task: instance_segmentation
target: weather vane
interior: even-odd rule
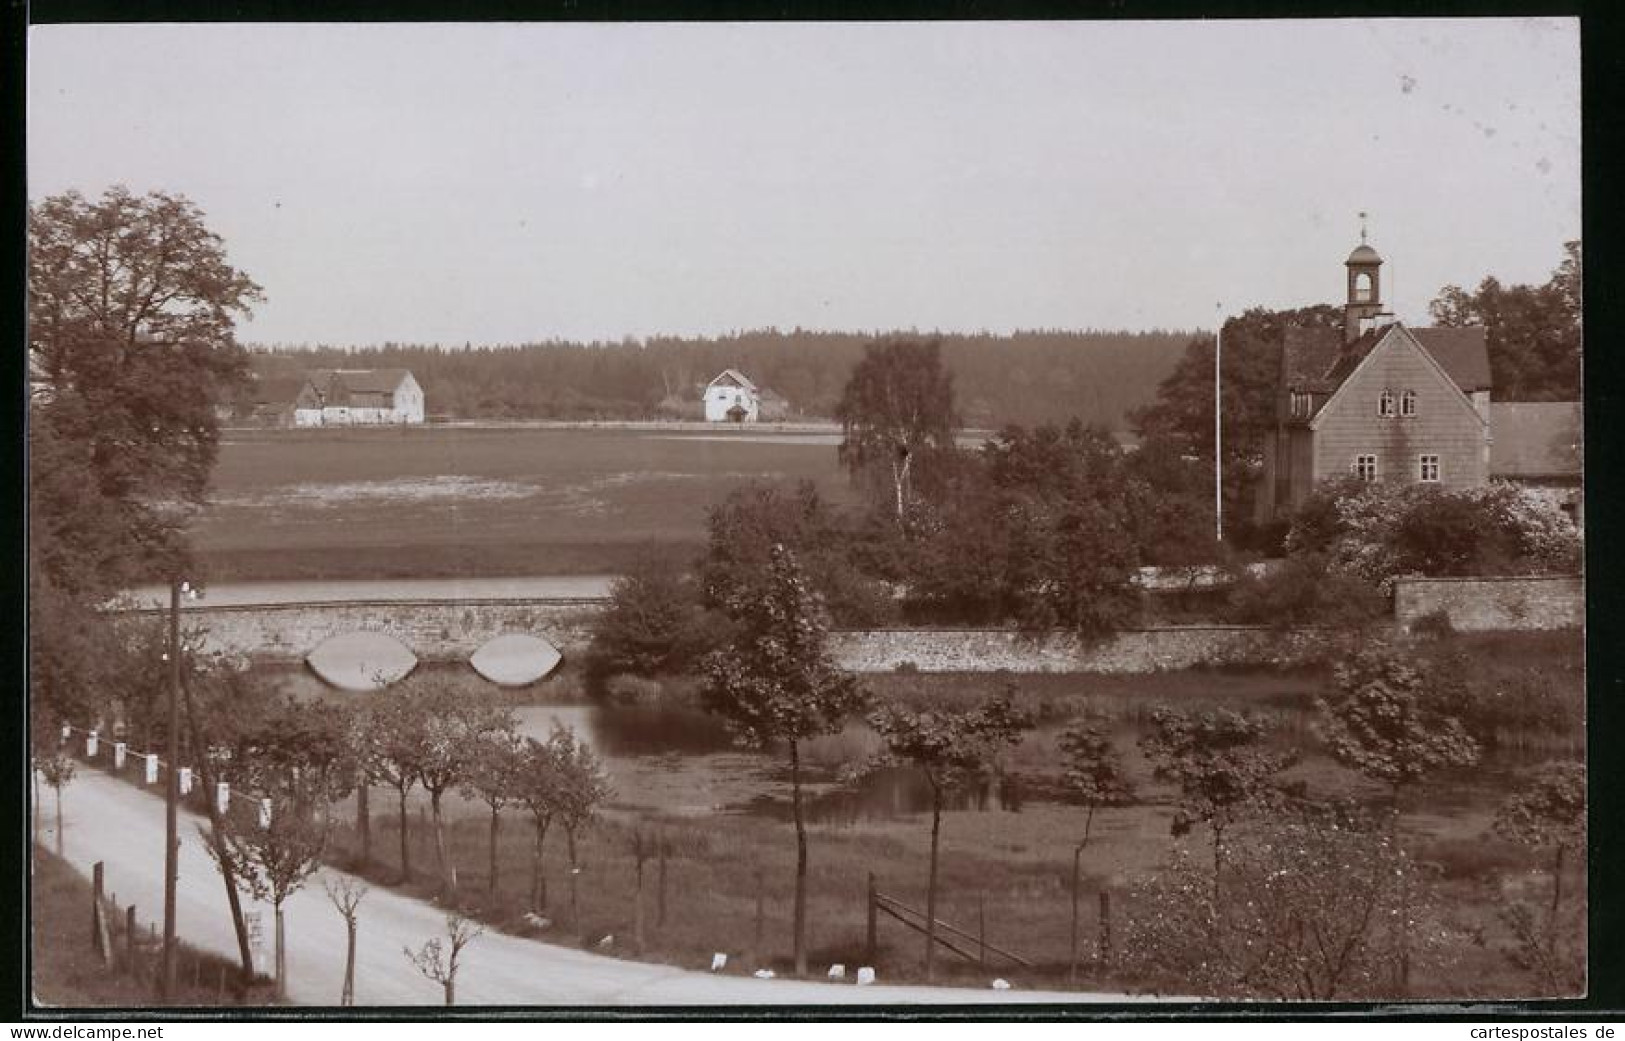
[[[1366,223],[1368,215],[1367,211],[1359,211],[1358,215],[1361,222],[1360,234],[1361,238],[1361,243],[1365,244],[1367,240],[1367,232]]]

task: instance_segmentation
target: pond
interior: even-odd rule
[[[740,813],[789,822],[791,815],[789,771],[784,755],[739,748],[720,718],[685,704],[546,700],[547,683],[523,692],[506,692],[522,734],[544,740],[555,725],[569,727],[602,757],[621,804],[672,814]],[[889,821],[930,812],[932,789],[922,773],[908,768],[855,769],[880,750],[879,737],[865,724],[854,720],[837,734],[803,744],[806,819],[815,824],[842,825]],[[947,809],[1020,812],[1026,804],[1057,802],[1055,743],[1066,722],[1053,718],[1036,727],[1012,755],[1010,776],[948,794]],[[1274,719],[1272,745],[1283,748],[1312,749],[1314,711],[1307,695],[1275,697],[1258,708]],[[1146,727],[1149,702],[1128,704],[1118,697],[1096,706],[1111,713],[1117,744],[1142,790],[1152,786],[1149,767],[1135,746]],[[1441,808],[1456,800],[1478,801],[1478,785],[1553,754],[1550,749],[1512,744],[1493,751],[1452,796],[1440,791]],[[264,666],[261,671],[295,696],[346,699],[354,696],[331,689],[306,669]],[[464,689],[499,691],[465,664],[425,664],[416,672]],[[1312,752],[1294,773],[1321,777],[1330,764],[1323,755]]]

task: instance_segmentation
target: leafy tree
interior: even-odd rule
[[[813,737],[838,731],[844,719],[862,706],[864,695],[854,678],[837,670],[827,654],[827,625],[793,552],[781,545],[773,547],[762,588],[736,587],[723,606],[738,628],[730,645],[707,656],[703,670],[706,682],[701,696],[706,709],[723,717],[739,741],[761,749],[782,743],[790,762],[797,857],[793,928],[793,944],[796,973],[805,975],[807,841],[802,801],[801,742]]]
[[[465,797],[476,798],[486,803],[490,810],[488,892],[496,894],[499,884],[498,842],[502,808],[516,801],[520,789],[521,775],[527,766],[525,739],[514,730],[504,728],[474,734],[465,751],[467,760],[466,773],[461,790]]]
[[[915,472],[930,470],[933,455],[955,452],[954,436],[958,423],[954,402],[952,377],[942,367],[939,340],[925,342],[895,341],[870,345],[854,369],[835,411],[844,433],[839,456],[854,478],[874,480],[873,475],[882,474],[894,501],[896,521],[901,525],[913,496]]]
[[[594,618],[587,670],[597,680],[619,673],[649,677],[684,673],[711,648],[717,626],[705,615],[699,588],[681,566],[668,557],[651,553],[639,557],[612,585],[609,604]]]
[[[328,829],[315,812],[326,796],[316,786],[288,777],[259,796],[270,801],[269,820],[261,820],[261,803],[243,791],[219,819],[219,842],[207,841],[206,846],[219,866],[235,875],[256,899],[272,902],[275,921],[275,974],[277,998],[286,997],[286,954],[282,904],[318,870],[328,839]]]
[[[1397,845],[1403,794],[1438,771],[1477,763],[1480,747],[1451,709],[1455,700],[1451,686],[1433,679],[1384,648],[1362,651],[1335,669],[1337,693],[1317,701],[1319,735],[1334,759],[1370,779],[1389,786],[1391,797],[1391,829]],[[1409,986],[1410,954],[1409,878],[1399,878],[1402,905],[1399,983],[1402,990]]]
[[[540,912],[547,910],[547,894],[543,858],[546,835],[561,808],[562,769],[557,752],[566,741],[561,735],[562,727],[555,722],[553,738],[545,743],[526,737],[522,750],[522,757],[515,779],[514,798],[531,813],[534,830],[530,899],[531,910]]]
[[[1441,326],[1485,326],[1492,375],[1497,399],[1515,401],[1576,400],[1580,399],[1583,338],[1581,300],[1581,243],[1576,240],[1564,243],[1564,259],[1545,285],[1503,285],[1497,278],[1487,276],[1473,293],[1454,285],[1444,286],[1430,305],[1431,317]]]
[[[726,639],[728,604],[763,595],[776,546],[792,551],[805,568],[810,587],[826,611],[841,623],[861,627],[882,623],[892,610],[890,591],[854,566],[851,551],[854,535],[809,480],[794,486],[754,483],[736,490],[709,511],[706,552],[699,570],[705,605],[725,617],[705,620],[706,644],[717,644]]]
[[[570,887],[572,922],[573,928],[580,929],[578,886],[577,838],[580,832],[591,825],[602,805],[613,794],[597,755],[567,727],[555,727],[548,741],[555,779],[554,810],[558,821],[565,831],[570,872]]]
[[[450,860],[445,841],[443,806],[444,795],[465,783],[484,749],[483,742],[488,736],[500,740],[504,734],[513,734],[515,724],[511,715],[486,695],[464,691],[443,683],[427,682],[409,686],[399,695],[414,702],[416,751],[412,767],[419,785],[429,796],[437,865],[443,887],[454,893],[457,887],[456,867]]]
[[[1282,344],[1288,327],[1343,329],[1343,309],[1329,305],[1277,311],[1254,307],[1224,322],[1221,373],[1224,497],[1226,517],[1241,519],[1247,494],[1262,471],[1265,439],[1275,430]],[[1210,474],[1214,458],[1214,337],[1204,334],[1191,340],[1181,360],[1159,386],[1155,402],[1130,413],[1130,419],[1147,447],[1200,461]],[[1211,484],[1205,517],[1211,524]]]
[[[367,696],[366,719],[367,745],[364,750],[365,769],[371,778],[395,788],[398,799],[399,827],[399,848],[402,881],[409,882],[412,877],[408,805],[409,794],[418,782],[418,766],[425,754],[426,724],[418,701],[396,690],[374,692]]]
[[[1386,924],[1403,913],[1395,876],[1410,869],[1403,851],[1387,832],[1316,814],[1250,825],[1239,833],[1227,870],[1223,894],[1215,894],[1207,873],[1181,849],[1167,867],[1137,883],[1124,944],[1129,966],[1143,977],[1162,984],[1207,995],[1276,1000],[1325,1000],[1392,997],[1386,987],[1398,954]],[[1426,908],[1414,900],[1408,914]]]
[[[881,705],[870,717],[870,722],[885,743],[887,761],[911,763],[924,774],[932,790],[932,822],[926,914],[926,977],[932,979],[936,941],[936,900],[938,884],[938,855],[942,813],[947,793],[994,771],[1002,751],[1019,741],[1021,732],[1032,725],[1030,718],[1013,706],[1013,689],[1009,688],[968,710],[931,710],[916,712],[896,704]]]
[[[1472,765],[1478,760],[1479,746],[1452,712],[1450,701],[1443,696],[1447,687],[1385,648],[1365,650],[1335,668],[1337,692],[1317,701],[1316,731],[1336,761],[1390,788],[1394,815],[1400,812],[1403,792],[1443,769]]]
[[[1093,819],[1098,808],[1124,805],[1132,801],[1134,791],[1105,719],[1095,715],[1076,721],[1061,734],[1057,743],[1063,759],[1063,789],[1068,800],[1087,807],[1082,836],[1074,848],[1071,881],[1071,920],[1069,966],[1069,981],[1075,981],[1078,958],[1080,918],[1079,912],[1080,862],[1090,838]]]
[[[1544,765],[1502,804],[1495,817],[1494,830],[1504,838],[1532,849],[1550,851],[1552,892],[1543,924],[1535,911],[1519,903],[1504,909],[1503,916],[1518,943],[1507,953],[1516,965],[1534,971],[1554,995],[1577,989],[1584,979],[1584,958],[1581,944],[1573,943],[1585,933],[1583,916],[1576,917],[1565,930],[1563,877],[1568,854],[1583,850],[1586,836],[1586,772],[1583,762],[1559,761]]]
[[[1172,825],[1173,835],[1184,835],[1200,824],[1210,828],[1212,837],[1212,889],[1217,902],[1224,866],[1226,833],[1249,813],[1281,802],[1280,774],[1298,760],[1296,752],[1272,751],[1260,746],[1269,731],[1266,721],[1228,709],[1184,710],[1159,705],[1150,713],[1151,729],[1139,742],[1154,766],[1154,778],[1179,786],[1180,800]]]
[[[419,950],[402,949],[415,968],[426,978],[441,985],[446,1006],[456,1005],[456,983],[462,953],[471,942],[483,934],[483,928],[477,923],[453,911],[446,918],[447,939],[444,945],[438,937],[429,939]]]
[[[233,339],[235,320],[262,298],[258,286],[228,263],[222,240],[205,226],[203,214],[184,197],[158,192],[139,197],[118,186],[94,202],[73,191],[31,206],[29,233],[29,359],[49,389],[31,402],[31,565],[71,595],[94,598],[154,572],[170,574],[182,552],[181,535],[185,514],[175,504],[201,505],[216,452],[218,429],[213,409],[246,374],[246,356]]]

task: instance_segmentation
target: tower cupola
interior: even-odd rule
[[[1362,226],[1361,242],[1350,254],[1345,263],[1347,271],[1347,299],[1345,307],[1345,342],[1350,342],[1371,326],[1383,311],[1380,281],[1380,268],[1383,263],[1381,256],[1366,241],[1366,232]]]

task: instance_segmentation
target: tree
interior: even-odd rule
[[[1071,881],[1071,921],[1069,967],[1069,981],[1075,982],[1078,957],[1080,917],[1079,913],[1080,861],[1089,841],[1095,812],[1102,807],[1125,805],[1133,799],[1133,787],[1125,771],[1121,756],[1112,739],[1106,720],[1099,717],[1090,717],[1075,722],[1060,735],[1058,742],[1064,765],[1063,787],[1068,800],[1087,807],[1082,836],[1074,848]]]
[[[942,368],[939,340],[925,342],[897,341],[869,345],[848,381],[835,411],[844,431],[839,458],[855,478],[865,478],[879,472],[888,475],[897,521],[901,526],[912,497],[915,471],[930,468],[933,454],[952,454],[958,418],[955,411],[952,376]]]
[[[1264,721],[1229,709],[1182,710],[1160,705],[1151,711],[1151,729],[1139,744],[1154,764],[1154,778],[1177,785],[1181,796],[1171,829],[1175,836],[1187,834],[1197,825],[1206,825],[1212,832],[1212,892],[1217,903],[1224,868],[1226,833],[1247,814],[1280,800],[1279,775],[1298,760],[1297,753],[1271,751],[1260,746],[1269,729]]]
[[[228,263],[222,240],[205,226],[203,214],[185,197],[156,191],[140,197],[119,186],[92,202],[76,192],[50,197],[29,209],[29,355],[47,390],[31,403],[31,564],[72,595],[98,597],[156,569],[167,577],[182,554],[183,505],[201,506],[216,451],[218,428],[213,410],[245,376],[246,356],[233,339],[235,320],[262,298],[259,287]]]
[[[429,796],[437,865],[443,889],[454,894],[457,887],[456,866],[450,862],[444,835],[443,801],[445,794],[466,782],[474,763],[480,759],[481,743],[486,737],[513,733],[515,723],[512,716],[483,694],[465,692],[443,683],[429,682],[412,686],[398,695],[414,702],[418,721],[415,759],[412,766],[417,782]]]
[[[464,796],[483,800],[490,809],[488,892],[496,894],[499,884],[498,840],[501,808],[516,800],[521,784],[521,775],[526,766],[525,739],[512,729],[499,729],[475,735],[467,748],[467,772],[462,789]]]
[[[926,912],[926,940],[925,967],[928,982],[932,978],[936,940],[936,907],[940,829],[946,794],[994,771],[1001,752],[1018,742],[1022,731],[1031,727],[1031,718],[1013,706],[1013,686],[967,710],[928,710],[920,713],[895,704],[884,704],[870,716],[870,722],[885,743],[887,761],[911,763],[925,775],[932,791],[932,818]]]
[[[542,742],[527,737],[524,743],[514,796],[531,814],[534,830],[530,899],[531,911],[538,912],[547,910],[547,894],[543,858],[546,835],[559,810],[562,784],[556,750],[562,743],[561,739]],[[554,735],[559,733],[561,726],[555,722]]]
[[[274,910],[276,996],[286,997],[286,953],[282,904],[318,869],[328,840],[328,829],[316,812],[325,795],[314,787],[290,777],[257,799],[244,792],[234,800],[227,812],[219,818],[219,842],[207,841],[207,847],[221,869],[232,871],[256,899],[271,901]],[[268,804],[268,819],[261,816]]]
[[[650,553],[638,557],[611,586],[609,604],[594,618],[588,656],[588,672],[596,680],[619,673],[650,677],[685,673],[711,646],[712,638],[696,583],[669,556]]]
[[[567,727],[555,727],[549,738],[549,750],[556,786],[554,794],[554,814],[565,831],[570,872],[572,927],[579,931],[581,926],[579,911],[578,884],[580,870],[577,860],[577,839],[580,832],[591,825],[601,806],[612,794],[607,778],[595,753]]]
[[[1385,648],[1362,651],[1335,668],[1337,693],[1317,700],[1316,731],[1335,760],[1390,789],[1391,833],[1398,846],[1403,793],[1443,769],[1473,765],[1478,760],[1479,748],[1460,720],[1451,713],[1455,693],[1451,686],[1428,676]],[[1409,882],[1403,875],[1399,880],[1401,905],[1401,946],[1398,967],[1401,990],[1409,985]]]
[[[1224,500],[1227,517],[1241,517],[1246,495],[1262,471],[1265,441],[1275,428],[1282,344],[1288,327],[1332,329],[1342,333],[1344,310],[1325,304],[1296,309],[1276,311],[1255,307],[1224,321],[1220,377],[1223,445]],[[1158,387],[1156,401],[1129,414],[1146,447],[1161,443],[1178,458],[1200,459],[1210,473],[1214,459],[1214,337],[1205,335],[1192,339],[1179,363]],[[1205,515],[1211,523],[1211,507]],[[1212,488],[1207,489],[1210,505]]]
[[[1393,837],[1381,829],[1322,813],[1309,813],[1250,825],[1237,836],[1223,894],[1215,894],[1206,873],[1181,849],[1166,868],[1136,883],[1124,947],[1129,965],[1142,979],[1208,995],[1277,1000],[1323,1000],[1390,997],[1385,988],[1398,954],[1386,924],[1403,913],[1396,877],[1411,869]]]
[[[475,939],[483,933],[483,927],[453,911],[446,918],[447,941],[444,945],[438,937],[432,938],[416,951],[409,948],[402,949],[415,968],[428,979],[442,986],[446,1006],[456,1005],[456,983],[462,952]]]
[[[397,791],[399,818],[399,848],[402,882],[410,882],[412,877],[409,828],[408,795],[418,780],[418,767],[423,758],[426,741],[426,724],[419,701],[396,691],[378,691],[369,695],[366,709],[368,744],[364,751],[365,768],[371,777],[392,787]]]
[[[1538,913],[1519,903],[1502,912],[1518,943],[1508,953],[1513,963],[1535,972],[1553,994],[1575,990],[1584,980],[1584,958],[1576,944],[1563,944],[1584,936],[1584,917],[1577,917],[1565,931],[1563,877],[1567,855],[1584,849],[1586,830],[1586,772],[1583,762],[1559,761],[1545,764],[1500,806],[1493,828],[1503,838],[1535,850],[1549,850],[1552,891],[1544,925],[1538,921]]]
[[[1576,240],[1564,243],[1564,259],[1545,285],[1503,285],[1497,278],[1487,276],[1473,293],[1451,284],[1444,287],[1430,305],[1431,317],[1441,326],[1485,326],[1492,375],[1497,399],[1514,401],[1575,400],[1580,399],[1583,341],[1581,299],[1582,279],[1581,243]]]
[[[803,811],[800,744],[808,738],[837,731],[846,717],[860,708],[865,697],[854,678],[835,669],[827,653],[827,628],[794,554],[782,545],[774,547],[761,590],[740,589],[724,604],[738,631],[728,646],[707,656],[704,663],[703,703],[708,710],[723,717],[739,741],[761,749],[782,742],[790,761],[797,858],[793,924],[794,961],[797,973],[805,975],[807,841]]]
[[[796,485],[752,483],[734,491],[709,511],[706,553],[699,568],[704,603],[715,614],[703,620],[705,639],[697,642],[713,648],[728,640],[727,604],[761,596],[777,545],[794,553],[805,569],[809,584],[827,612],[843,624],[860,627],[881,624],[892,610],[890,591],[854,565],[852,550],[856,535],[833,510],[812,481],[803,481]]]
[[[346,926],[346,963],[340,1001],[341,1006],[354,1006],[354,1001],[359,906],[369,891],[369,887],[363,882],[351,876],[335,876],[324,882],[324,888],[332,904],[344,919]]]

